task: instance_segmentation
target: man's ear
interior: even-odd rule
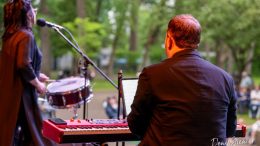
[[[167,36],[167,40],[166,38],[167,44],[167,48],[165,49],[171,50],[173,46],[173,41],[171,37]]]
[[[173,42],[171,38],[169,36],[169,50],[171,50],[173,46]]]

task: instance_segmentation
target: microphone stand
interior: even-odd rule
[[[118,89],[118,87],[106,74],[102,72],[102,70],[98,68],[96,64],[85,54],[83,53],[81,49],[74,44],[61,32],[59,28],[55,27],[51,27],[57,32],[58,32],[58,34],[64,38],[76,51],[77,52],[82,56],[85,61],[84,64],[84,69],[86,70],[89,64],[93,67],[108,81],[117,89]],[[83,110],[84,110],[83,113],[83,119],[85,119],[85,115],[86,103],[85,98],[86,98],[84,95],[83,99],[84,103]],[[84,75],[85,81],[87,80],[87,76],[85,71]]]

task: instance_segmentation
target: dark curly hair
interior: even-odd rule
[[[178,15],[171,19],[169,23],[168,24],[168,33],[170,33],[171,37],[173,37],[177,46],[180,48],[193,49],[198,48],[198,46],[200,42],[201,27],[200,24],[192,15],[188,14],[180,14],[182,15]]]
[[[32,11],[31,0],[9,0],[4,6],[4,15],[3,19],[5,31],[3,38],[9,33],[12,33],[16,31],[20,28],[23,27],[28,28],[29,26],[27,19],[27,13],[31,11]]]

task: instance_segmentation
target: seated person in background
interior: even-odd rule
[[[107,100],[105,102],[103,106],[104,106],[106,114],[107,115],[109,119],[117,119],[118,117],[118,105],[117,100],[115,96],[111,96],[113,97],[107,97]]]
[[[249,108],[250,102],[250,94],[248,94],[247,89],[248,88],[243,87],[239,87],[239,91],[237,92],[238,102],[238,113],[243,114],[247,112]]]
[[[260,103],[260,95],[259,84],[257,87],[257,84],[253,90],[251,90],[250,95],[250,100],[251,98],[250,105],[250,109],[249,116],[252,118],[257,118],[255,117],[260,115],[257,115],[259,109]]]
[[[260,142],[260,119],[258,119],[252,126],[250,140],[251,143],[258,144],[259,146]]]
[[[240,83],[240,87],[243,87],[248,88],[246,89],[250,91],[252,88],[254,84],[252,79],[249,74],[245,71],[243,72],[242,73],[242,78]]]

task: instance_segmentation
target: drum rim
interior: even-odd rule
[[[78,88],[66,91],[56,92],[50,92],[48,89],[50,85],[51,87],[52,83],[48,85],[47,84],[46,90],[47,88],[46,95],[52,95],[57,94],[64,95],[74,93],[84,89],[85,88],[91,88],[90,83],[90,81],[89,80],[85,80],[85,78],[79,77],[75,76],[77,77],[70,77],[58,80],[60,81],[70,79],[84,79],[84,81],[85,83],[79,87]]]

